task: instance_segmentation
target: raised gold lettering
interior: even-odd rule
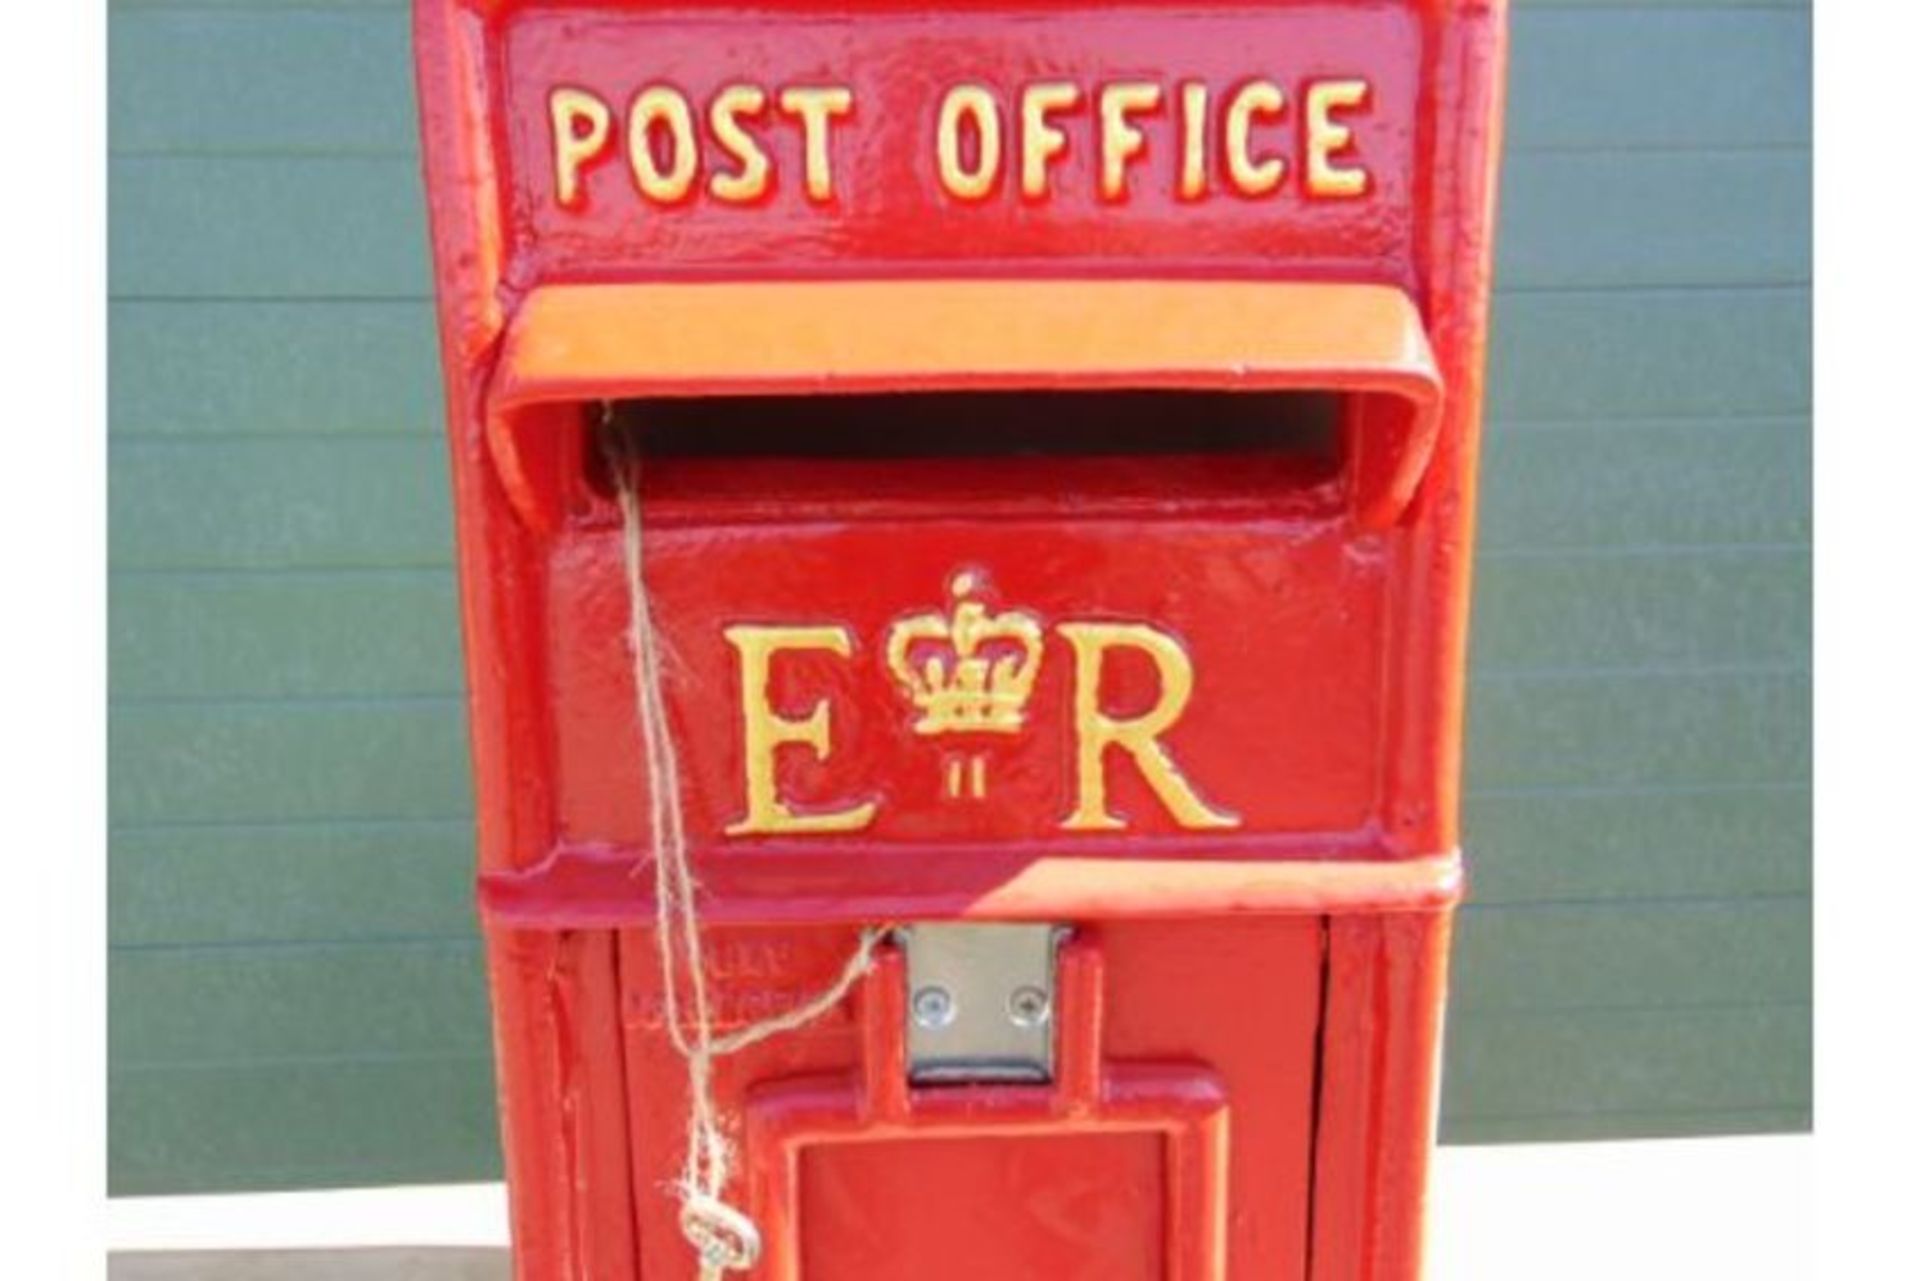
[[[936,140],[939,177],[944,190],[954,198],[969,202],[982,200],[991,193],[999,174],[1001,162],[1000,116],[989,91],[977,85],[960,85],[946,92],[939,111]],[[963,129],[969,127],[975,138],[975,153],[972,165],[967,164],[962,143]]]
[[[549,100],[549,113],[552,130],[556,200],[564,207],[575,207],[581,196],[581,169],[604,150],[611,132],[612,114],[606,103],[588,91],[562,87],[552,90]]]
[[[1184,200],[1197,200],[1206,194],[1208,189],[1208,90],[1205,82],[1189,81],[1181,85],[1182,119],[1182,147],[1178,194]]]
[[[1081,102],[1081,89],[1070,82],[1042,82],[1027,86],[1021,95],[1021,193],[1028,200],[1043,200],[1049,193],[1049,167],[1054,159],[1066,151],[1067,135],[1048,119],[1053,114],[1074,109]]]
[[[691,109],[684,95],[670,86],[652,85],[637,93],[629,110],[627,148],[634,181],[642,196],[659,204],[674,204],[688,197],[697,172],[699,156]],[[663,128],[671,159],[663,170],[654,151],[654,134]]]
[[[708,190],[716,199],[729,203],[748,203],[764,197],[769,187],[770,161],[760,143],[746,130],[740,121],[765,113],[768,95],[758,85],[736,84],[722,89],[710,103],[709,118],[715,141],[739,165],[735,172],[716,171],[709,179]]]
[[[854,101],[851,89],[845,86],[830,86],[790,86],[780,91],[779,102],[782,111],[797,118],[802,126],[804,161],[804,188],[809,201],[826,204],[834,196],[831,163],[830,132],[831,121],[851,113]]]
[[[1145,82],[1123,82],[1107,85],[1100,93],[1101,139],[1101,165],[1100,194],[1108,201],[1122,201],[1127,195],[1126,171],[1129,162],[1145,150],[1145,135],[1133,122],[1132,117],[1159,111],[1164,93],[1159,85]]]
[[[826,699],[819,700],[802,719],[783,717],[772,706],[769,692],[772,658],[783,651],[821,650],[844,658],[851,654],[850,630],[839,626],[768,626],[738,625],[725,628],[724,635],[740,656],[746,815],[725,829],[728,835],[854,831],[869,825],[878,807],[871,801],[836,810],[796,814],[778,794],[775,757],[781,745],[800,744],[811,748],[817,758],[824,761],[832,755],[830,716]]]
[[[1107,749],[1115,746],[1130,756],[1150,788],[1182,827],[1190,829],[1233,828],[1241,822],[1237,816],[1210,808],[1201,800],[1158,739],[1177,722],[1193,692],[1193,672],[1190,659],[1174,638],[1144,623],[1061,623],[1058,629],[1075,651],[1074,716],[1077,744],[1078,804],[1061,826],[1069,831],[1123,830],[1127,823],[1108,810],[1105,765]],[[1160,696],[1153,707],[1140,716],[1125,720],[1108,715],[1100,707],[1100,688],[1106,653],[1125,646],[1144,652],[1154,663],[1160,679]]]
[[[1285,177],[1285,162],[1278,156],[1254,157],[1251,144],[1251,130],[1255,116],[1276,119],[1284,112],[1285,95],[1277,85],[1265,80],[1253,80],[1239,87],[1228,102],[1225,118],[1225,155],[1228,177],[1235,189],[1245,196],[1260,196],[1274,191]]]
[[[1351,147],[1353,134],[1350,127],[1333,119],[1334,111],[1364,108],[1369,96],[1369,83],[1358,78],[1317,82],[1307,86],[1305,97],[1306,147],[1305,182],[1308,193],[1315,196],[1353,197],[1365,194],[1370,187],[1370,173],[1362,166],[1342,166],[1335,164],[1335,157]]]

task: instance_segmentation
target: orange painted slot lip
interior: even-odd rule
[[[1387,519],[1411,496],[1438,432],[1443,385],[1416,305],[1402,289],[1381,284],[1272,281],[970,279],[556,284],[534,288],[511,320],[489,391],[488,439],[509,493],[524,512],[537,510],[518,451],[513,411],[544,403],[632,397],[957,390],[1086,389],[1329,390],[1390,395],[1413,407],[1382,492],[1394,496]]]
[[[1384,391],[1418,400],[1438,399],[1439,379],[1417,311],[1408,295],[1392,286],[1325,282],[1101,281],[1071,279],[742,282],[550,285],[533,290],[511,324],[494,390],[497,403],[516,404],[582,395],[692,395],[734,388],[804,392],[884,386],[1097,385],[1162,378],[1176,385],[1273,387],[1334,385]]]

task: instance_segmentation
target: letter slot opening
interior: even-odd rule
[[[652,519],[671,521],[693,509],[710,518],[841,518],[858,514],[1057,512],[1083,516],[1117,512],[1140,518],[1219,507],[1292,515],[1334,515],[1343,507],[1341,414],[1350,408],[1338,394],[1318,392],[1114,391],[1042,390],[634,399],[612,402],[580,429],[609,432],[620,455],[639,460]],[[581,445],[581,492],[568,502],[577,519],[612,519],[605,453],[591,438]]]

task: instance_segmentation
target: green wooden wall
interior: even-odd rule
[[[485,997],[469,897],[470,816],[447,496],[403,4],[398,0],[117,0],[111,13],[110,1182],[121,1193],[485,1178],[498,1173]],[[1468,824],[1476,883],[1461,929],[1444,1101],[1446,1139],[1468,1141],[1805,1129],[1810,1121],[1809,15],[1804,2],[1517,4],[1473,674]]]

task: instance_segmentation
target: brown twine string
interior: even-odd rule
[[[671,1043],[686,1064],[688,1100],[686,1155],[675,1189],[682,1205],[680,1229],[701,1260],[703,1276],[716,1277],[726,1270],[747,1271],[758,1259],[761,1238],[751,1216],[725,1199],[733,1157],[713,1095],[714,1060],[806,1025],[836,1006],[872,965],[873,952],[884,930],[867,926],[836,979],[810,999],[786,1011],[719,1036],[714,1031],[696,894],[699,889],[691,870],[681,796],[679,761],[665,707],[661,669],[662,649],[644,580],[644,545],[637,455],[625,449],[611,425],[611,405],[601,404],[600,445],[614,483],[623,522],[625,574],[629,600],[628,639],[632,656],[637,722],[649,784],[648,830],[653,856],[656,942],[662,978],[664,1020]]]

